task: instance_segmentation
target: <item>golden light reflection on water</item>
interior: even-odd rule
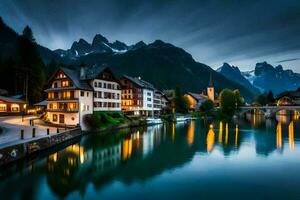
[[[122,156],[123,160],[126,160],[130,158],[132,153],[132,139],[130,138],[131,139],[126,139],[123,141],[122,148]]]
[[[276,133],[276,144],[278,149],[281,149],[282,147],[282,126],[280,122],[277,124]]]
[[[219,124],[219,129],[218,142],[221,143],[222,143],[223,131],[223,125],[222,120]]]
[[[239,145],[238,144],[238,136],[239,130],[238,125],[236,125],[235,132],[235,146]]]
[[[176,126],[175,128],[176,125],[174,121],[172,124],[171,133],[172,143],[174,143],[175,135],[175,130]]]
[[[229,144],[228,143],[228,123],[226,123],[225,134],[225,145]]]
[[[292,151],[295,147],[294,136],[294,123],[295,122],[291,121],[288,127],[289,135],[289,147]]]
[[[189,145],[192,145],[194,142],[195,126],[195,121],[191,121],[189,125],[188,124],[187,133],[187,141]]]
[[[211,123],[207,136],[207,140],[206,138],[207,142],[207,152],[209,153],[213,150],[215,139],[215,134],[213,130],[213,126]]]

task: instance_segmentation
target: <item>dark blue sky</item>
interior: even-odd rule
[[[243,70],[253,69],[256,62],[267,61],[274,65],[282,64],[286,68],[290,68],[300,73],[300,0],[294,0],[200,0],[155,0],[151,1],[133,0],[45,0],[0,0],[0,14],[6,23],[20,33],[26,24],[31,26],[38,42],[51,49],[64,48],[70,48],[73,41],[83,38],[90,42],[96,33],[100,33],[112,41],[117,40],[130,44],[143,40],[147,43],[160,39],[183,48],[194,56],[196,60],[207,64],[215,68],[219,67],[224,62],[239,66]]]

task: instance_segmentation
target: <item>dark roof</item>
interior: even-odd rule
[[[151,84],[149,82],[145,81],[140,78],[136,77],[131,77],[126,75],[122,76],[129,80],[133,82],[143,88],[154,90],[155,90],[155,87]]]
[[[85,67],[84,69],[85,73],[85,77],[82,77],[82,80],[89,80],[94,79],[103,71],[108,67],[101,65],[103,66],[97,66]]]
[[[46,100],[39,102],[33,105],[36,106],[47,106],[48,102],[49,101]]]
[[[208,97],[204,95],[195,93],[188,92],[188,94],[194,98],[194,99],[198,101],[203,100],[209,99],[208,98]]]
[[[289,91],[283,92],[278,95],[276,99],[279,99],[285,96],[286,96],[290,98],[300,98],[300,91],[298,90],[294,91]]]
[[[23,100],[15,98],[10,97],[0,96],[0,100],[10,103],[25,103],[23,104],[27,103]]]
[[[93,90],[91,86],[84,80],[81,80],[80,77],[80,73],[78,71],[69,69],[67,68],[60,67],[59,70],[63,71],[66,75],[67,77],[71,79],[77,89],[88,90]]]

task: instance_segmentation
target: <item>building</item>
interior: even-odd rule
[[[195,111],[195,110],[199,110],[201,105],[202,105],[203,102],[209,99],[209,97],[203,94],[198,94],[189,92],[183,96],[187,97],[186,98],[188,102],[190,107],[189,109]]]
[[[167,108],[169,101],[167,97],[163,92],[159,90],[155,90],[154,92],[153,105],[154,115],[157,116],[161,115],[163,111]]]
[[[207,90],[207,94],[208,98],[214,102],[215,102],[215,93],[213,84],[212,79],[212,75],[210,74],[209,84],[208,85]]]
[[[21,114],[25,112],[26,110],[26,106],[27,106],[26,102],[20,99],[14,98],[12,97],[0,96],[0,115],[6,115],[13,114],[13,115],[17,114]]]
[[[124,75],[121,79],[122,87],[122,111],[127,114],[132,115],[153,116],[154,112],[154,106],[153,108],[154,100],[154,93],[155,89],[153,85],[143,80],[139,77],[132,77]]]
[[[121,85],[120,81],[119,81],[108,67],[104,66],[99,67],[93,66],[94,67],[86,68],[81,68],[81,80],[86,80],[90,85],[93,89],[94,94],[93,99],[93,111],[116,111],[121,112]]]
[[[83,122],[84,116],[87,114],[93,114],[93,89],[85,80],[81,80],[79,72],[65,68],[60,68],[53,74],[49,81],[50,88],[44,90],[48,93],[47,104],[47,117],[48,121],[54,124],[62,125],[67,126],[75,126],[80,124],[82,129],[85,131],[86,127]]]
[[[276,99],[277,103],[277,105],[300,105],[300,88],[299,88],[295,91],[287,91],[282,93],[278,95]]]

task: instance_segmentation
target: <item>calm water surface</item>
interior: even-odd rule
[[[198,120],[187,123],[161,125],[138,129],[133,131],[121,130],[107,136],[95,135],[89,135],[82,138],[79,142],[45,156],[32,161],[1,169],[0,174],[0,199],[123,199],[263,199],[300,199],[300,123],[296,116],[277,116],[277,120],[265,120],[260,116],[249,115],[246,120],[240,120],[229,125],[219,122],[215,122],[211,125]]]

